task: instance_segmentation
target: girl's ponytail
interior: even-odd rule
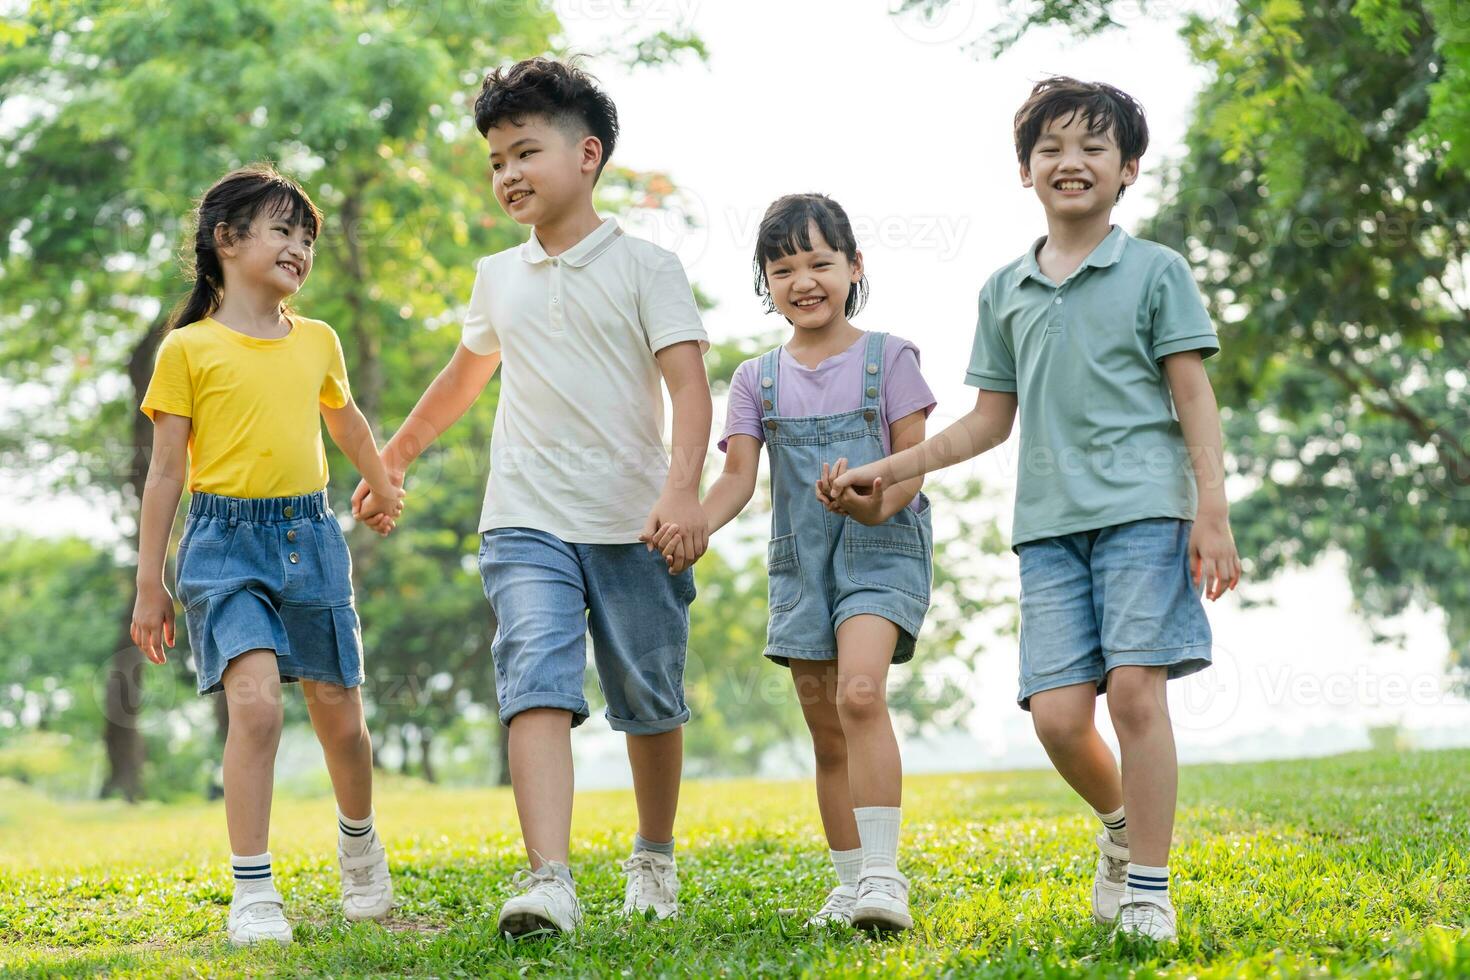
[[[223,297],[224,277],[216,241],[216,228],[225,224],[229,237],[244,237],[258,213],[267,210],[282,215],[290,223],[306,226],[315,239],[319,234],[323,216],[301,187],[266,164],[255,164],[228,173],[206,191],[199,203],[194,235],[192,270],[193,287],[190,293],[176,308],[170,318],[168,329],[186,326],[211,316],[218,308]]]

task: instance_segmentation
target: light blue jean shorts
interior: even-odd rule
[[[1020,686],[1017,703],[1026,710],[1034,693],[1081,683],[1096,684],[1099,693],[1105,692],[1108,672],[1120,665],[1167,666],[1170,680],[1193,673],[1211,664],[1211,630],[1188,568],[1188,543],[1193,522],[1159,517],[1023,543],[1018,547],[1021,584]]]
[[[281,681],[314,680],[352,688],[363,683],[363,660],[359,621],[353,602],[350,555],[341,529],[321,490],[313,494],[276,498],[237,498],[205,493],[193,493],[176,564],[176,593],[185,610],[186,625],[201,694],[219,691],[227,664],[240,654],[257,649],[274,650]]]
[[[606,704],[605,716],[614,730],[636,735],[658,734],[681,727],[690,717],[683,686],[689,626],[688,609],[696,594],[692,568],[671,576],[662,555],[641,544],[576,544],[532,528],[499,528],[482,533],[479,562],[485,593],[498,623],[493,646],[500,720],[507,726],[517,714],[535,707],[570,711],[574,727],[585,721],[590,709],[583,693],[589,631],[598,677]]]

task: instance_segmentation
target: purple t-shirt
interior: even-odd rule
[[[865,374],[863,356],[867,341],[866,333],[846,350],[823,361],[815,368],[806,368],[781,347],[775,413],[786,418],[838,414],[862,407]],[[889,428],[891,421],[921,410],[928,416],[937,403],[920,370],[917,347],[908,341],[889,334],[883,351],[883,382],[879,393],[882,443],[885,455],[891,452]],[[717,446],[726,452],[730,436],[744,433],[764,442],[764,430],[761,424],[759,357],[742,362],[732,377],[724,433]]]

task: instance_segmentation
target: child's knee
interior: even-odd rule
[[[858,675],[838,679],[837,710],[844,730],[874,724],[888,722],[888,707],[884,685],[874,678],[866,675]]]
[[[847,762],[847,747],[845,737],[840,725],[813,728],[811,732],[815,765],[820,770],[845,769]]]
[[[1110,716],[1116,729],[1120,731],[1135,731],[1169,721],[1165,686],[1166,672],[1163,668],[1124,666],[1113,669],[1108,678],[1107,699]]]
[[[1093,719],[1087,714],[1047,706],[1033,699],[1031,713],[1034,728],[1039,739],[1047,749],[1064,750],[1090,738],[1094,731]]]
[[[259,745],[269,745],[278,742],[283,726],[282,708],[279,702],[262,698],[230,703],[228,735]]]
[[[359,715],[344,717],[319,726],[316,731],[319,741],[326,750],[333,752],[346,752],[358,750],[369,741],[364,719]]]

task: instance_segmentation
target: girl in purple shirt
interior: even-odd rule
[[[826,490],[834,473],[919,443],[935,400],[919,371],[918,350],[905,340],[857,329],[850,322],[868,296],[862,258],[844,209],[825,195],[784,196],[768,209],[760,227],[754,261],[756,290],[770,312],[780,312],[793,327],[789,342],[739,366],[732,381],[725,432],[719,444],[727,456],[723,472],[703,501],[711,532],[740,514],[754,492],[763,442],[771,459],[772,531],[768,554],[770,618],[765,656],[790,669],[814,745],[818,805],[839,881],[811,922],[892,930],[911,928],[907,880],[897,868],[901,783],[901,760],[885,697],[889,664],[910,660],[929,602],[932,541],[929,507],[919,481],[882,488],[840,509]]]

